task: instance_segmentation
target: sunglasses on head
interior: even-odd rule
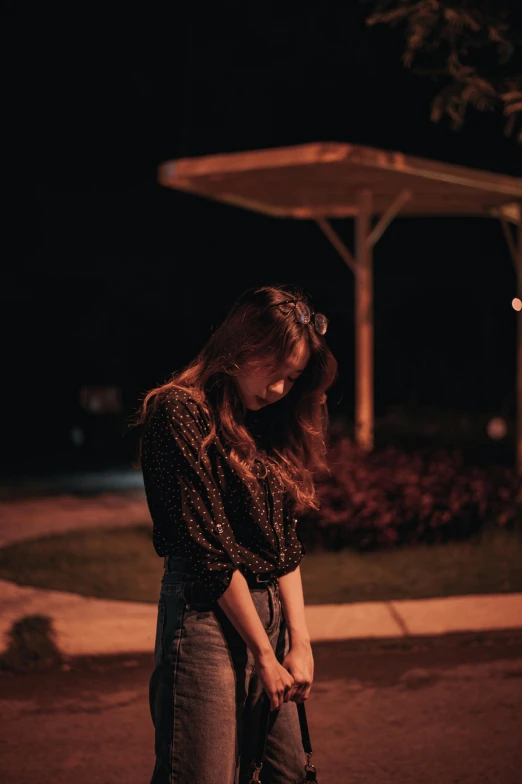
[[[293,312],[295,316],[296,321],[304,325],[311,323],[314,327],[318,334],[323,335],[326,333],[328,325],[328,319],[323,313],[315,313],[305,301],[297,299],[290,299],[279,303],[275,303],[268,307],[278,307],[283,313],[287,314]]]

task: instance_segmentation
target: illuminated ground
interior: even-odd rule
[[[314,644],[316,674],[307,710],[319,781],[358,784],[518,784],[522,762],[520,742],[520,707],[522,703],[522,635],[487,637],[483,635],[472,640],[431,640],[418,649],[387,650],[368,644],[360,650],[348,643]],[[153,734],[148,709],[148,680],[151,663],[147,657],[90,663],[78,669],[48,673],[0,676],[0,711],[3,721],[0,779],[7,784],[70,784],[142,783],[150,780],[153,760]]]

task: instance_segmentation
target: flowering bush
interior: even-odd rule
[[[522,503],[522,484],[514,469],[498,466],[482,468],[465,464],[460,452],[443,449],[404,452],[393,446],[367,455],[346,436],[341,436],[329,447],[330,476],[317,484],[322,509],[301,516],[298,531],[305,545],[312,548],[338,550],[344,547],[355,547],[362,550],[382,548],[407,544],[442,542],[467,537],[489,525],[506,528],[514,525],[518,503]]]

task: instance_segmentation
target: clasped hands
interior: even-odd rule
[[[314,661],[311,646],[309,642],[300,642],[292,644],[281,665],[291,674],[294,679],[294,684],[285,691],[284,702],[293,701],[297,703],[303,702],[308,698],[313,681],[314,673]]]

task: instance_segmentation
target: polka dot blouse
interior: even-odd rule
[[[203,438],[210,432],[210,421],[200,405],[186,391],[170,390],[147,420],[143,435],[141,463],[148,506],[153,523],[153,544],[159,556],[173,555],[186,558],[206,589],[208,596],[214,601],[224,593],[235,569],[256,574],[275,571],[278,577],[296,569],[305,553],[305,549],[296,532],[297,520],[290,510],[289,498],[270,468],[266,470],[262,461],[256,461],[258,488],[253,496],[230,463],[222,441],[218,438],[208,446],[208,458],[198,462],[198,450]],[[256,412],[247,412],[245,423],[255,439]]]

